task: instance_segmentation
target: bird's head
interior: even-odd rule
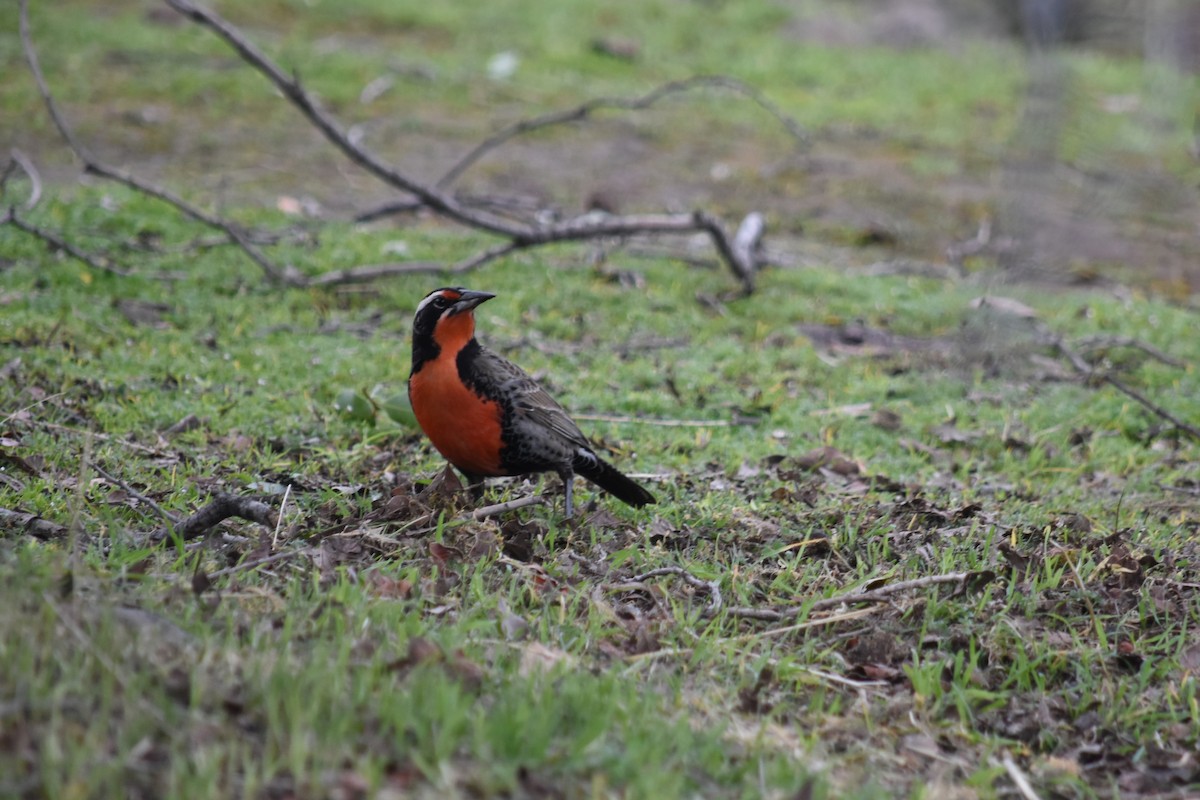
[[[492,293],[470,290],[460,287],[442,287],[431,292],[418,304],[414,317],[413,332],[414,368],[422,361],[434,357],[444,349],[456,354],[474,338],[474,309],[482,303],[496,296]]]

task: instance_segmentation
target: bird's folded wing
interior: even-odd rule
[[[485,350],[481,357],[486,359],[488,372],[498,381],[495,388],[500,395],[511,398],[513,413],[560,436],[566,441],[591,449],[588,441],[563,408],[531,377],[520,368],[497,354]]]

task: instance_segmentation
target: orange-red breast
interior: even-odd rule
[[[648,491],[599,457],[563,408],[521,368],[479,344],[475,338],[474,308],[496,295],[489,293],[449,287],[431,291],[416,308],[413,333],[412,370],[407,387],[416,419],[437,450],[473,483],[486,477],[511,476],[554,471],[564,480],[566,517],[572,517],[572,478],[578,474],[632,506],[642,506],[656,501]]]

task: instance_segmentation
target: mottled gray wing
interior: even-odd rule
[[[556,434],[570,443],[592,449],[587,439],[559,403],[555,400],[532,378],[519,367],[484,347],[479,357],[486,369],[486,373],[495,383],[492,388],[499,396],[507,398],[515,416],[521,417]]]

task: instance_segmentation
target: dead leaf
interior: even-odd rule
[[[446,672],[452,677],[457,678],[466,688],[478,689],[482,684],[486,676],[485,670],[478,664],[468,658],[463,651],[458,650],[446,661]]]
[[[902,426],[902,418],[900,414],[889,409],[878,409],[872,415],[870,420],[872,424],[881,429],[891,432],[899,430]]]
[[[128,298],[116,300],[114,304],[118,312],[122,314],[131,325],[138,326],[146,326],[158,329],[168,329],[172,326],[164,319],[164,315],[170,311],[171,307],[167,304]]]
[[[860,465],[835,448],[828,446],[814,449],[796,458],[796,463],[799,467],[811,471],[826,469],[837,475],[845,476],[860,475],[864,471]]]
[[[409,598],[412,594],[414,586],[411,581],[402,578],[398,579],[375,572],[368,572],[367,586],[369,591],[379,598],[404,600]]]
[[[497,610],[499,615],[498,626],[505,639],[509,641],[519,640],[524,637],[529,627],[528,622],[518,615],[512,612],[505,598],[499,598],[497,605]]]
[[[1200,642],[1196,642],[1191,645],[1180,654],[1179,660],[1179,664],[1182,669],[1192,673],[1200,673]]]
[[[932,428],[930,432],[940,440],[943,444],[963,444],[973,442],[983,437],[982,432],[974,431],[965,431],[958,428],[953,421]]]
[[[446,546],[438,542],[430,541],[428,549],[431,556],[440,568],[444,569],[452,562],[462,560],[462,553],[458,549]]]
[[[0,367],[0,381],[5,381],[16,377],[19,368],[22,362],[21,358],[17,357],[12,359]]]
[[[436,508],[443,508],[460,504],[464,489],[462,482],[458,475],[449,464],[423,489],[416,496],[426,505]]]
[[[522,645],[519,670],[522,675],[527,677],[534,674],[545,673],[560,665],[569,666],[575,666],[575,658],[566,652],[535,641]]]
[[[467,557],[471,561],[477,561],[494,556],[500,549],[502,542],[494,527],[489,526],[480,528],[476,533],[474,542]]]

